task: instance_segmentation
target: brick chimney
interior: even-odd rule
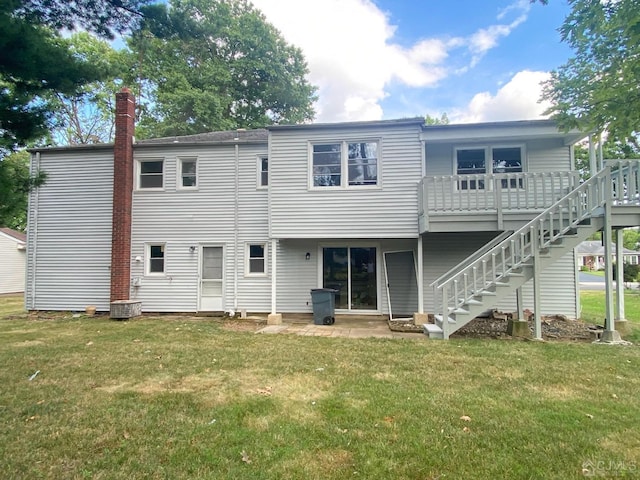
[[[114,153],[113,202],[111,274],[110,301],[129,300],[130,290],[131,228],[133,183],[134,179],[133,166],[134,121],[135,109],[135,99],[129,89],[123,88],[116,96],[116,107]]]

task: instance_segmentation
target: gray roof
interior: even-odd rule
[[[599,239],[592,241],[584,241],[579,244],[575,249],[577,254],[583,256],[605,256],[604,247]],[[628,249],[623,247],[623,254],[636,255],[640,255],[640,252],[633,250]],[[615,253],[616,251],[616,245],[614,242],[612,245],[612,252]]]
[[[136,141],[136,145],[176,144],[196,144],[229,143],[233,144],[238,143],[267,143],[268,139],[268,131],[265,129],[255,129],[251,130],[240,129],[215,132],[210,132],[191,135],[166,137],[142,140]]]
[[[26,234],[17,231],[6,227],[1,227],[0,229],[0,233],[2,233],[12,238],[21,243],[26,243]]]

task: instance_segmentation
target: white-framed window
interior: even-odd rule
[[[263,276],[267,274],[267,247],[266,243],[248,243],[246,246],[246,274],[253,276]]]
[[[143,190],[150,189],[154,189],[156,190],[163,189],[164,185],[164,161],[161,159],[141,159],[137,161],[137,189]]]
[[[458,180],[458,188],[462,190],[481,190],[485,188],[485,182],[481,176],[489,174],[522,173],[524,161],[524,149],[521,145],[505,146],[494,145],[492,146],[481,146],[459,147],[455,148],[454,155],[457,175],[467,175],[471,177]],[[522,178],[505,179],[502,180],[502,187],[523,188]],[[474,175],[479,176],[474,179]]]
[[[379,142],[375,140],[364,140],[360,141],[350,141],[319,143],[311,144],[311,154],[310,167],[311,173],[310,186],[314,188],[375,186],[379,185]]]
[[[146,245],[146,275],[165,275],[165,253],[166,245],[163,243],[152,243]]]
[[[197,170],[197,158],[193,157],[186,158],[178,158],[178,189],[197,189],[198,185]]]
[[[264,188],[268,187],[269,180],[268,157],[266,156],[259,156],[257,160],[257,184],[258,188]]]

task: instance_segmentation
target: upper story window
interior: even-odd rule
[[[456,168],[457,175],[479,175],[492,174],[519,173],[523,172],[523,148],[519,146],[492,146],[488,147],[459,148],[455,150]],[[459,179],[458,185],[460,189],[467,190],[485,189],[484,180],[480,178]],[[523,178],[502,179],[502,187],[523,188]]]
[[[138,178],[137,185],[138,189],[163,189],[164,169],[164,161],[155,159],[153,160],[138,160]]]
[[[342,161],[341,143],[335,143],[333,144],[319,144],[313,145],[313,187],[341,186]]]
[[[365,141],[361,142],[344,142],[321,144],[313,144],[312,149],[312,187],[338,187],[372,185],[378,185],[378,167],[379,161],[378,154],[379,146],[377,141]]]
[[[257,181],[258,183],[258,187],[268,187],[268,157],[258,157],[258,177]]]
[[[197,188],[197,158],[180,158],[179,161],[179,166],[178,175],[179,183],[178,187],[182,189],[192,189]]]
[[[148,244],[146,254],[147,275],[160,275],[164,274],[165,270],[165,244]]]
[[[348,167],[349,177],[348,181],[349,185],[377,185],[378,144],[375,142],[361,142],[359,143],[348,143]]]

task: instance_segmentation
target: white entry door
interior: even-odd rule
[[[223,311],[223,247],[211,247],[203,246],[201,250],[200,281],[200,288],[199,311]]]

